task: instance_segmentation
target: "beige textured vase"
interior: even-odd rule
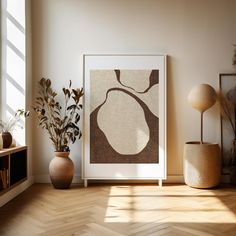
[[[196,188],[210,188],[214,187],[218,185],[220,181],[221,171],[221,164],[219,144],[204,143],[202,144],[199,142],[187,142],[184,147],[184,175],[185,183],[190,186]]]
[[[55,188],[60,189],[65,189],[70,187],[73,177],[74,169],[74,165],[72,161],[69,157],[69,152],[55,152],[55,156],[51,161],[49,167],[49,172],[51,180],[52,183]]]

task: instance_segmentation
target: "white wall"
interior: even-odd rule
[[[141,0],[85,0],[32,0],[33,57],[33,72],[34,94],[35,94],[38,80],[43,76],[52,79],[55,89],[59,90],[63,86],[68,84],[68,79],[72,80],[74,86],[82,86],[82,53],[164,53],[169,55],[168,66],[168,175],[182,175],[182,159],[184,141],[200,140],[200,115],[188,105],[186,98],[191,88],[200,83],[208,83],[218,89],[218,73],[223,72],[232,72],[233,45],[236,41],[236,32],[235,28],[236,16],[236,0],[230,0]],[[46,175],[48,171],[48,165],[53,155],[53,149],[46,133],[39,128],[34,122],[33,148],[34,174],[39,175]],[[205,113],[205,141],[219,142],[220,138],[219,115],[217,105]],[[80,164],[81,150],[79,142],[72,149],[71,155],[76,167],[76,173],[80,176]]]

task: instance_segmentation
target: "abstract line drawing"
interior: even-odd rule
[[[90,72],[91,93],[90,98],[91,104],[90,123],[90,163],[150,163],[159,163],[159,129],[158,106],[159,72],[157,69],[149,70],[123,70],[115,69],[113,70],[94,70]],[[110,86],[106,85],[104,81],[108,81]],[[103,86],[107,86],[104,90]],[[92,92],[100,90],[98,92]]]

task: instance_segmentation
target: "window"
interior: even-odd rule
[[[26,77],[26,40],[25,27],[26,23],[25,18],[25,0],[2,0],[1,19],[2,46],[1,48],[2,52],[1,63],[1,113],[2,119],[6,120],[13,116],[14,116],[16,109],[25,109]],[[18,129],[14,134],[16,141],[20,144],[25,144],[25,133],[24,129]],[[24,127],[24,122],[22,119],[22,124]]]

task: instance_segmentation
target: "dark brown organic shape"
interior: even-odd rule
[[[152,85],[153,87],[154,85],[159,83],[159,70],[152,70],[150,75],[149,78],[149,87],[143,91],[141,92],[137,91],[133,88],[129,86],[127,86],[121,82],[120,77],[120,70],[116,70],[118,69],[114,70],[116,74],[117,81],[123,86],[127,88],[131,89],[137,93],[142,94],[147,92],[151,89]]]
[[[90,162],[93,163],[159,163],[158,147],[159,148],[158,142],[159,144],[159,119],[151,112],[146,104],[140,99],[132,93],[121,88],[112,88],[107,91],[105,101],[94,110],[90,115]],[[115,151],[109,143],[103,131],[99,127],[97,122],[97,118],[99,109],[107,102],[108,94],[113,91],[119,91],[127,94],[136,100],[137,102],[142,108],[144,112],[145,119],[149,128],[150,133],[149,140],[146,146],[142,151],[137,154],[127,155],[123,155]]]

